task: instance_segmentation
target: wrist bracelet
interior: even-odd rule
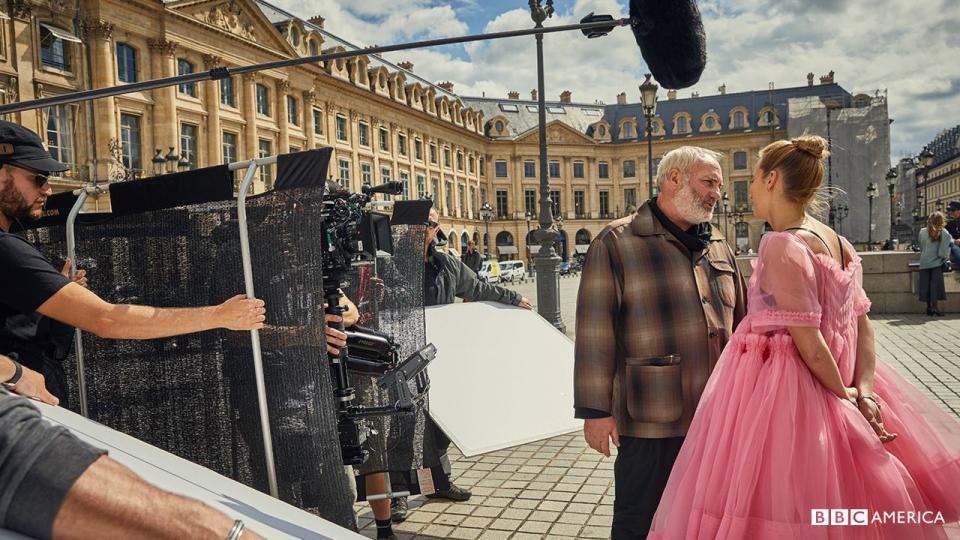
[[[226,540],[239,540],[244,530],[245,526],[242,520],[236,520],[232,528],[227,535]]]
[[[8,389],[12,389],[19,383],[23,373],[23,369],[21,364],[15,360],[11,359],[11,363],[12,361],[15,367],[15,372],[13,376],[7,381],[1,384]]]

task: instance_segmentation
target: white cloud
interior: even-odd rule
[[[729,92],[766,89],[770,81],[778,88],[805,85],[808,71],[820,76],[834,69],[837,82],[852,93],[888,89],[893,157],[916,152],[942,129],[960,123],[960,34],[960,13],[954,0],[920,0],[912,3],[895,0],[700,0],[707,34],[708,66],[699,84],[681,92],[681,96],[697,90],[701,95],[713,94],[725,82]],[[546,97],[556,99],[563,90],[572,90],[574,102],[615,101],[616,94],[626,90],[629,101],[637,101],[645,67],[631,31],[619,28],[606,37],[590,40],[575,32],[545,35]],[[467,34],[464,14],[482,4],[471,2],[442,3],[432,0],[369,0],[361,3],[342,0],[276,0],[278,4],[305,18],[318,13],[327,18],[327,30],[361,44],[384,44],[427,37]],[[525,98],[536,85],[535,41],[532,36],[464,45],[461,50],[448,47],[391,53],[390,60],[413,60],[417,74],[431,81],[450,80],[461,95],[505,96],[508,90],[517,90]],[[557,0],[558,13],[546,23],[550,26],[574,23],[589,12],[626,16],[627,0]],[[526,7],[491,15],[483,31],[490,32],[532,27]]]

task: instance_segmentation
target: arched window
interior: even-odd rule
[[[470,239],[469,235],[465,232],[464,231],[461,235],[461,246],[465,248],[470,240]]]
[[[740,111],[737,111],[734,113],[733,126],[734,129],[742,129],[746,127],[745,116],[744,112]]]
[[[606,136],[606,127],[602,125],[600,125],[598,131],[599,135],[602,137]]]
[[[716,121],[712,116],[709,116],[705,119],[704,126],[707,130],[712,130],[716,128]]]
[[[575,239],[576,245],[589,245],[591,240],[590,232],[585,229],[581,229],[576,233]]]
[[[513,246],[514,242],[512,234],[506,231],[502,231],[496,235],[496,246]]]
[[[681,116],[676,119],[676,133],[687,133],[689,130],[689,126],[687,118],[685,116]]]
[[[300,32],[294,25],[290,30],[291,43],[294,47],[298,47],[300,43]]]
[[[502,132],[504,128],[504,125],[502,121],[497,121],[495,124],[495,130],[498,132]]]
[[[310,55],[313,56],[317,56],[319,53],[317,42],[315,40],[311,40],[309,43],[309,47]]]

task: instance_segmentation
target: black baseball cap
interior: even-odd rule
[[[62,172],[68,170],[69,166],[52,158],[38,135],[32,131],[18,124],[0,120],[0,164],[11,164],[42,173]]]
[[[960,201],[950,201],[947,206],[947,210],[950,211],[960,210]]]

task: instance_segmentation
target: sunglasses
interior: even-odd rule
[[[22,170],[27,174],[29,178],[35,185],[38,189],[42,189],[45,185],[49,183],[49,175],[35,171],[21,166],[15,165],[10,165]]]

